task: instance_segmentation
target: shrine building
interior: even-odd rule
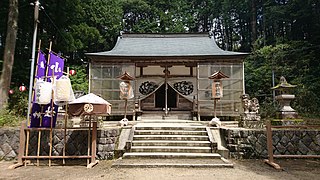
[[[220,71],[230,78],[222,79],[223,91],[223,97],[217,101],[216,115],[220,117],[232,117],[239,116],[242,111],[240,95],[245,94],[244,83],[244,65],[243,60],[249,54],[237,52],[225,51],[218,47],[213,36],[208,33],[166,34],[130,34],[124,33],[119,36],[115,47],[110,51],[90,53],[85,54],[90,58],[89,71],[89,92],[99,95],[112,104],[112,111],[111,115],[123,115],[125,110],[125,101],[120,99],[119,78],[125,72],[135,79],[131,83],[134,93],[134,97],[128,101],[128,115],[134,115],[137,111],[140,115],[146,113],[156,113],[166,115],[173,113],[189,114],[198,118],[201,116],[213,116],[213,111],[214,105],[212,97],[212,80],[208,78],[215,72]]]

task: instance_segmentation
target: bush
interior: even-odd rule
[[[8,109],[13,115],[20,116],[27,116],[28,104],[28,91],[20,92],[18,88],[18,87],[13,89],[15,93],[10,95],[8,102]]]
[[[271,97],[266,98],[264,101],[261,102],[260,107],[260,112],[261,118],[269,118],[276,117],[276,113],[278,108],[278,104],[273,102],[273,98]]]
[[[17,87],[13,89],[14,91],[14,93],[9,96],[8,104],[6,109],[0,111],[0,127],[7,126],[19,126],[21,121],[24,120],[27,114],[28,104],[28,93],[27,91],[23,92],[21,92],[17,89],[19,88]]]
[[[19,126],[23,119],[23,117],[15,115],[14,113],[6,109],[7,110],[4,110],[0,111],[0,127],[7,126],[13,127],[14,126]]]

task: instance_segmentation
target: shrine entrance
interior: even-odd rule
[[[173,109],[171,108],[177,108],[177,93],[172,87],[167,84],[168,85],[164,84],[155,92],[155,106],[156,108],[160,108],[162,109],[166,108],[166,97],[167,99],[167,108]],[[167,90],[167,92],[164,90],[166,90],[166,86],[168,87]],[[167,97],[165,96],[166,94],[167,93]]]
[[[137,78],[137,83],[141,85],[139,87],[139,92],[142,96],[140,105],[142,111],[149,112],[157,112],[162,111],[166,116],[170,112],[179,113],[191,111],[193,107],[193,103],[192,99],[196,92],[194,89],[194,85],[197,79],[193,75],[192,67],[187,66],[183,65],[165,65],[161,66],[149,65],[150,66],[145,65],[140,68],[140,75],[143,75]]]

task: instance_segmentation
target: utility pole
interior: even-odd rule
[[[31,105],[32,93],[33,89],[34,73],[35,55],[36,51],[36,47],[37,33],[37,29],[39,13],[39,7],[40,5],[39,0],[36,0],[34,4],[34,27],[33,40],[32,49],[31,64],[29,89],[28,105],[27,122],[28,124],[30,121]]]

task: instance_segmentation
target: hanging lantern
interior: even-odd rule
[[[19,87],[19,91],[22,92],[26,91],[26,86],[22,85]]]
[[[219,99],[223,97],[223,87],[221,79],[228,78],[229,78],[229,77],[225,75],[225,74],[220,71],[214,73],[208,78],[213,80],[212,87],[212,97],[215,99]]]
[[[213,80],[212,87],[212,97],[214,100],[214,117],[210,122],[209,124],[215,124],[218,126],[221,126],[216,124],[217,121],[219,122],[220,121],[218,117],[217,119],[216,113],[217,105],[216,105],[218,100],[223,97],[223,88],[221,79],[228,78],[230,78],[229,77],[219,70],[218,72],[215,72],[210,76],[208,78]]]
[[[130,83],[130,81],[134,80],[136,78],[131,77],[126,71],[125,73],[118,77],[118,78],[122,80],[119,85],[120,85],[120,98],[125,100],[125,110],[124,117],[121,121],[127,122],[128,119],[126,118],[127,110],[127,100],[133,98],[134,96],[132,87]]]
[[[55,97],[55,101],[70,101],[72,98],[73,96],[72,92],[73,93],[70,79],[68,77],[64,75],[65,76],[61,76],[61,78],[56,81]]]
[[[46,104],[50,103],[52,95],[52,84],[50,82],[46,82],[41,80],[38,80],[37,82],[36,80],[35,89],[36,103],[41,104]]]
[[[130,76],[126,71],[124,74],[118,77],[118,78],[122,80],[119,85],[120,89],[120,98],[123,99],[132,99],[134,96],[133,90],[131,85],[130,81],[134,80],[134,78]]]
[[[74,70],[70,70],[69,73],[71,76],[75,75],[76,73],[76,71]]]
[[[9,92],[10,96],[12,94],[14,94],[14,90],[10,89]]]

